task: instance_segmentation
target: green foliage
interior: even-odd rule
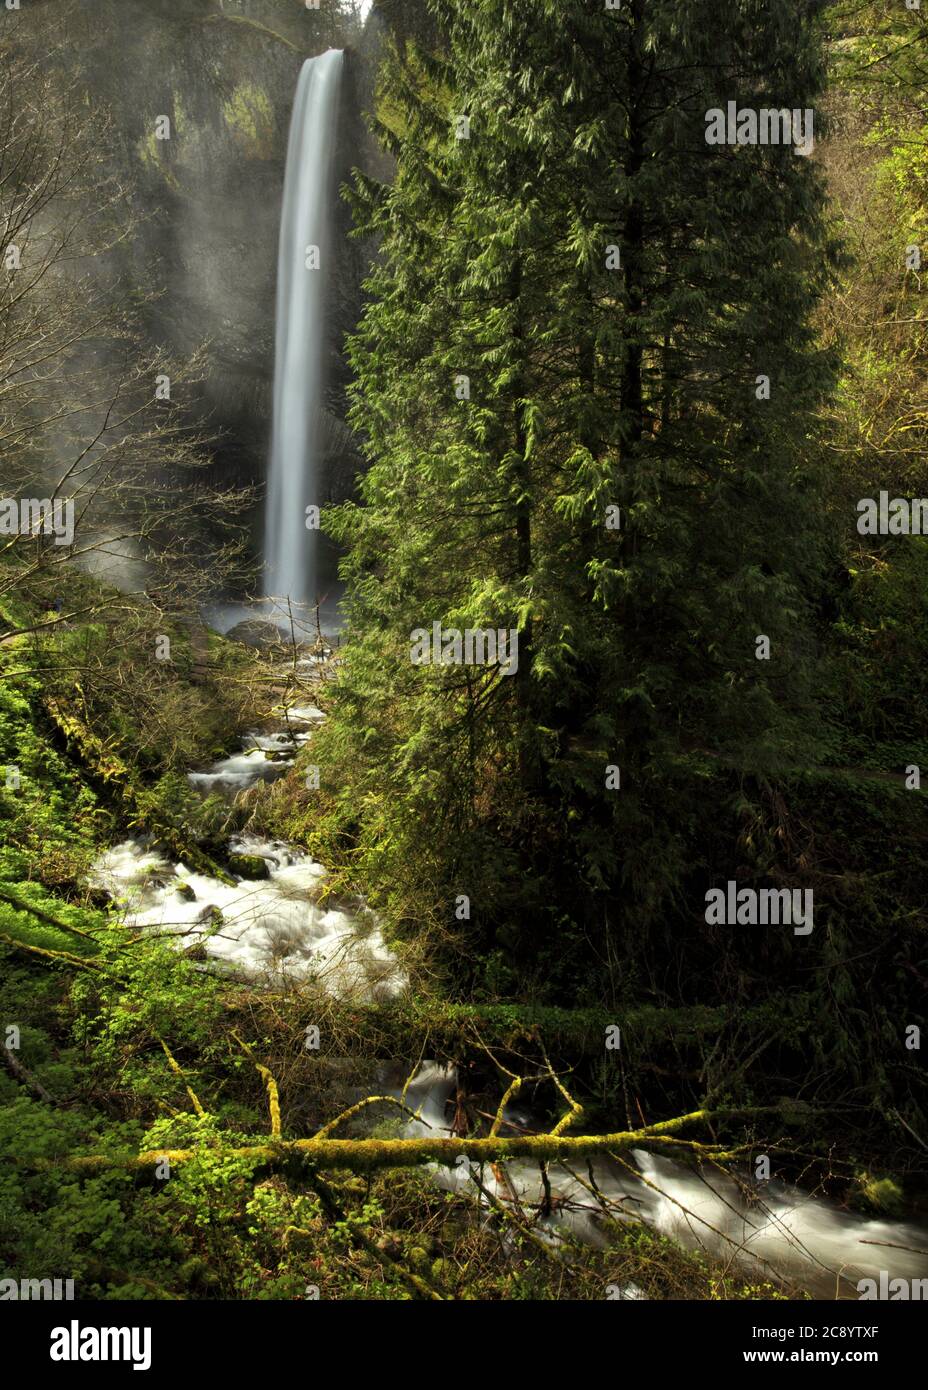
[[[153,612],[138,609],[104,614],[98,622],[83,624],[45,639],[39,655],[62,670],[60,679],[46,679],[46,687],[93,728],[106,731],[106,750],[147,775],[175,771],[220,755],[228,746],[231,735],[246,722],[255,705],[247,680],[255,661],[245,648],[212,635],[209,644],[209,674],[206,682],[192,683],[194,658],[189,633],[183,628],[169,626]],[[156,642],[162,635],[170,635],[170,660],[156,660]],[[83,672],[77,682],[70,677],[72,666]]]
[[[863,553],[851,573],[852,582],[835,629],[838,644],[835,659],[835,716],[858,738],[857,746],[890,740],[909,755],[898,758],[900,763],[918,762],[917,750],[925,747],[925,731],[928,726],[928,630],[923,619],[928,605],[928,540],[924,537],[895,537],[882,550]]]
[[[659,1114],[687,1102],[778,1103],[777,1123],[804,1154],[842,1155],[852,1202],[897,1214],[923,1161],[924,1082],[901,1037],[925,972],[924,854],[928,801],[901,786],[901,766],[926,765],[928,549],[919,537],[861,550],[848,503],[864,489],[921,487],[925,420],[917,394],[925,343],[914,278],[899,271],[905,247],[926,234],[922,48],[905,40],[924,19],[875,2],[832,13],[837,140],[855,100],[868,222],[835,195],[859,266],[848,268],[826,210],[821,166],[780,148],[712,150],[702,140],[705,110],[748,88],[773,105],[818,106],[826,63],[816,4],[649,0],[608,12],[578,0],[435,1],[428,18],[393,0],[394,49],[378,75],[377,126],[397,169],[389,188],[359,174],[352,192],[359,234],[378,240],[364,317],[352,341],[353,421],[370,461],[356,498],[331,516],[348,584],[349,638],[329,720],[293,773],[236,809],[192,793],[185,770],[218,755],[255,712],[256,657],[210,633],[203,668],[186,625],[73,572],[66,595],[83,620],[5,642],[0,657],[0,768],[17,767],[21,785],[0,787],[0,1013],[21,1034],[16,1067],[0,1070],[0,1259],[24,1277],[74,1277],[81,1298],[411,1298],[409,1272],[454,1299],[593,1299],[633,1282],[650,1298],[781,1298],[787,1291],[716,1266],[631,1223],[609,1229],[609,1248],[542,1251],[514,1212],[488,1214],[419,1173],[324,1179],[297,1161],[271,1176],[232,1150],[269,1134],[268,1101],[252,1052],[280,1077],[284,1135],[306,1135],[344,1108],[366,1076],[346,1055],[467,1057],[476,1106],[486,1045],[524,1055],[543,1037],[593,1125],[610,1126],[636,1102]],[[327,890],[363,888],[430,991],[366,1011],[311,996],[242,991],[154,935],[133,938],[84,888],[90,859],[119,832],[150,825],[216,852],[246,814],[251,828],[298,840],[338,871]],[[817,928],[813,938],[709,929],[701,911],[706,886],[736,876],[741,884],[813,887]],[[410,634],[432,625],[519,629],[519,672],[411,664]],[[67,1158],[195,1147],[169,1178],[69,1172]],[[266,114],[241,85],[225,113],[250,144],[266,141]],[[54,593],[41,579],[0,610],[4,626],[31,626]],[[299,1044],[307,1009],[328,1021],[330,1052],[308,1057]],[[603,1027],[623,1026],[621,1067],[602,1053]],[[300,774],[309,760],[323,768],[322,791],[307,798]],[[756,634],[770,636],[776,660],[755,661]],[[755,400],[756,374],[772,376],[771,400]],[[621,767],[621,793],[603,785],[610,764]],[[471,117],[471,139],[454,138],[460,114]],[[605,528],[606,507],[620,507],[621,529]],[[848,358],[830,398],[841,339]],[[172,660],[153,658],[167,627]],[[562,1096],[536,1102],[561,1116]]]
[[[15,690],[7,680],[0,679],[0,818],[3,822],[3,841],[0,847],[0,878],[37,876],[50,885],[67,885],[77,882],[88,866],[101,815],[94,796],[55,745],[51,735],[36,720],[31,702],[38,695],[37,683],[21,680]],[[14,768],[20,785],[15,786]]]
[[[486,959],[481,985],[500,992],[543,976],[553,996],[576,996],[587,980],[560,962],[611,953],[609,922],[649,923],[665,912],[685,879],[678,828],[699,802],[673,770],[693,745],[741,768],[770,772],[814,747],[806,596],[818,573],[816,478],[804,455],[814,412],[831,380],[832,356],[814,343],[811,316],[838,254],[824,227],[822,182],[811,163],[772,147],[723,158],[704,143],[704,113],[746,75],[762,94],[789,68],[795,104],[812,105],[824,77],[820,36],[814,22],[785,23],[789,6],[769,6],[748,24],[741,6],[653,4],[622,13],[498,2],[478,7],[434,6],[448,36],[449,53],[396,53],[382,78],[381,110],[398,167],[389,189],[359,177],[354,194],[360,228],[382,246],[368,284],[370,302],[350,349],[355,376],[353,420],[372,460],[357,501],[340,509],[330,526],[347,550],[350,638],[332,717],[317,746],[334,784],[327,805],[331,847],[352,846],[351,871],[403,932],[434,924],[436,954]],[[519,629],[519,672],[505,678],[493,667],[413,666],[409,634],[436,621],[446,627]],[[777,659],[755,661],[756,634],[770,636]],[[474,904],[469,927],[452,917],[459,892]],[[756,402],[755,373],[769,370],[772,400]],[[622,767],[622,795],[605,790],[608,764]],[[606,246],[621,242],[622,270],[607,268]],[[472,138],[455,139],[455,118],[468,112]],[[621,530],[606,529],[606,506],[621,508]],[[456,374],[470,377],[470,398],[456,399]]]

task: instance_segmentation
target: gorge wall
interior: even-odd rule
[[[364,29],[357,11],[322,0],[319,11],[306,9],[301,0],[72,0],[58,59],[74,79],[76,99],[105,108],[113,126],[108,150],[101,152],[101,172],[123,181],[140,224],[132,237],[113,249],[97,272],[122,279],[126,295],[158,295],[143,311],[148,342],[182,358],[206,341],[206,375],[189,399],[190,419],[215,436],[210,482],[263,483],[267,464],[272,397],[277,244],[289,119],[298,76],[304,60],[334,46],[346,52],[335,163],[337,183],[344,183],[356,165],[384,172],[361,113],[372,100],[382,24],[375,16]],[[360,461],[345,421],[348,374],[341,345],[360,313],[362,279],[372,249],[349,240],[350,211],[340,198],[336,210],[334,282],[327,338],[323,430],[322,503],[347,497]],[[46,51],[55,44],[63,14],[59,0],[39,0],[22,33]],[[156,122],[165,115],[170,120],[170,138],[158,138]],[[120,48],[124,62],[111,61],[115,44]],[[255,518],[254,536],[260,542],[260,519]]]

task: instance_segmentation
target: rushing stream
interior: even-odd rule
[[[603,1247],[608,1243],[602,1219],[638,1220],[686,1248],[733,1261],[759,1280],[784,1276],[819,1298],[857,1298],[856,1281],[887,1271],[889,1278],[919,1279],[928,1277],[928,1232],[915,1224],[872,1219],[845,1211],[792,1185],[772,1180],[752,1188],[706,1166],[698,1171],[640,1149],[628,1169],[599,1156],[591,1162],[595,1191],[585,1162],[549,1165],[553,1210],[537,1224],[553,1233],[566,1230],[583,1241]],[[405,1127],[409,1135],[450,1134],[446,1109],[455,1087],[455,1070],[427,1062],[405,1090],[404,1102],[420,1116]],[[537,1164],[527,1160],[507,1161],[502,1181],[488,1164],[480,1176],[480,1183],[504,1203],[516,1200],[528,1210],[540,1208],[544,1195]],[[463,1159],[454,1169],[433,1165],[434,1180],[447,1190],[474,1188]],[[509,1106],[504,1113],[511,1126],[502,1133],[542,1130],[524,1106]],[[643,1296],[632,1284],[616,1295],[627,1299]],[[400,1086],[393,1089],[398,1099],[404,1094]]]
[[[167,934],[183,949],[201,944],[212,958],[255,980],[268,977],[299,982],[316,981],[340,996],[365,1001],[386,999],[400,992],[407,982],[385,943],[375,915],[359,903],[348,909],[318,903],[327,870],[295,846],[245,835],[230,841],[230,851],[264,860],[268,877],[255,880],[238,876],[234,886],[169,860],[145,838],[130,839],[106,851],[93,867],[92,882],[120,902],[130,925]],[[252,732],[245,735],[242,749],[204,771],[187,774],[191,785],[204,794],[218,792],[233,796],[260,781],[274,780],[285,773],[323,715],[315,706],[291,706],[285,728],[267,733]]]
[[[607,1244],[603,1216],[641,1221],[684,1246],[733,1261],[758,1280],[783,1275],[819,1298],[856,1298],[860,1278],[928,1278],[928,1232],[913,1224],[867,1219],[787,1184],[770,1181],[753,1189],[711,1169],[694,1170],[641,1150],[634,1153],[635,1170],[599,1157],[592,1162],[593,1183],[586,1165],[551,1164],[552,1212],[537,1224],[555,1240],[560,1230],[597,1245]],[[145,839],[128,840],[101,855],[92,880],[119,901],[130,925],[170,935],[182,949],[198,943],[222,966],[261,981],[319,982],[334,994],[360,1002],[393,998],[407,987],[406,977],[385,943],[376,915],[361,903],[329,908],[318,901],[327,870],[295,846],[245,835],[231,840],[230,851],[263,858],[269,871],[266,880],[240,879],[232,886],[168,860]],[[259,782],[282,775],[324,716],[314,705],[289,708],[286,728],[246,735],[241,751],[188,778],[203,793],[218,791],[231,796]],[[384,1066],[379,1080],[417,1114],[402,1130],[407,1136],[450,1134],[448,1103],[456,1086],[454,1069],[425,1060],[407,1085]],[[516,1159],[498,1173],[488,1164],[479,1179],[501,1202],[538,1209],[544,1197],[537,1164]],[[432,1165],[434,1181],[443,1188],[475,1190],[465,1161],[453,1168]],[[504,1133],[541,1129],[525,1106],[509,1106]],[[644,1296],[631,1284],[615,1296],[633,1298]]]

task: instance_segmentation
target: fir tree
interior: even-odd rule
[[[448,54],[396,53],[380,103],[397,172],[390,188],[357,181],[360,229],[381,239],[366,314],[350,350],[356,374],[354,420],[371,460],[358,504],[341,509],[334,528],[347,549],[351,642],[327,749],[345,775],[341,818],[358,840],[367,888],[389,882],[397,912],[450,918],[456,893],[466,893],[504,954],[572,920],[584,929],[626,912],[657,911],[681,876],[672,804],[692,749],[742,770],[764,770],[795,756],[811,714],[805,593],[817,566],[815,480],[807,459],[812,418],[830,381],[831,364],[815,347],[811,318],[835,257],[824,230],[822,185],[814,163],[787,145],[708,145],[705,113],[720,106],[814,109],[823,74],[818,6],[726,0],[686,5],[629,0],[619,11],[551,0],[491,0],[479,6],[434,5],[448,40]],[[519,673],[510,679],[492,667],[412,665],[409,633],[436,622],[447,628],[519,628]],[[620,791],[607,787],[607,767],[620,769]],[[770,661],[756,658],[759,637],[770,639]]]

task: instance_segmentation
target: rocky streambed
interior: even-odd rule
[[[195,871],[181,861],[172,861],[147,836],[128,839],[103,852],[92,869],[91,884],[108,893],[133,927],[157,933],[176,945],[259,983],[317,983],[341,997],[370,1002],[392,997],[406,986],[405,976],[386,945],[376,915],[361,902],[335,907],[320,902],[328,871],[295,845],[245,834],[231,837],[227,862],[247,868],[248,873],[233,873],[233,883]],[[189,784],[205,796],[217,792],[231,798],[262,781],[283,777],[325,716],[315,704],[291,705],[278,726],[246,732],[240,749],[203,770],[188,773]]]
[[[786,1183],[768,1182],[756,1188],[725,1173],[692,1169],[640,1149],[626,1167],[599,1157],[589,1165],[550,1164],[546,1189],[537,1165],[523,1160],[483,1168],[476,1188],[470,1165],[463,1160],[453,1168],[430,1165],[435,1183],[451,1190],[468,1188],[489,1210],[490,1200],[531,1212],[539,1235],[554,1242],[567,1233],[597,1246],[608,1242],[609,1221],[641,1221],[683,1246],[731,1262],[760,1279],[786,1279],[818,1298],[858,1298],[862,1280],[900,1279],[916,1298],[923,1279],[928,1297],[928,1232],[913,1224],[866,1218]],[[227,883],[172,860],[147,838],[131,838],[103,852],[92,870],[92,883],[110,894],[134,928],[158,933],[208,963],[262,984],[320,985],[337,997],[362,1003],[386,1001],[403,993],[409,981],[386,944],[378,917],[362,902],[330,907],[321,900],[328,872],[299,846],[240,833],[230,840],[228,862],[248,867]],[[290,705],[277,723],[246,733],[238,750],[207,768],[188,773],[191,785],[205,795],[217,792],[231,799],[256,784],[283,776],[326,716],[314,703]],[[451,1135],[455,1069],[424,1059],[405,1084],[385,1066],[375,1080],[378,1093],[391,1092],[416,1115],[401,1124],[405,1137]],[[501,1133],[541,1132],[545,1126],[527,1108],[508,1105]],[[367,1128],[396,1114],[372,1108],[364,1114]],[[615,1289],[609,1296],[631,1300],[643,1296],[634,1285]]]

